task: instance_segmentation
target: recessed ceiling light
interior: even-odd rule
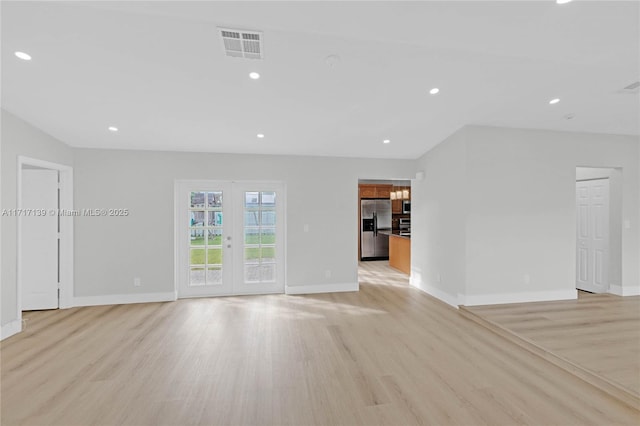
[[[119,129],[117,127],[113,126],[109,126],[108,129],[109,131],[114,132],[118,132]]]
[[[549,104],[558,104],[556,103],[560,102],[560,99],[559,98],[555,98],[551,100],[550,99]]]
[[[390,140],[388,139],[386,139],[384,140],[383,141],[384,144],[389,144],[390,142]]]
[[[260,133],[256,135],[258,139],[259,138],[262,139],[263,137],[264,139],[265,135]]]
[[[434,95],[440,92],[439,88],[433,88],[428,92],[432,95]]]
[[[32,59],[30,55],[26,53],[19,51],[17,51],[14,53],[16,57],[20,58],[20,59],[28,61]]]
[[[559,4],[565,4],[570,2],[573,0],[556,0],[556,3]]]
[[[251,72],[249,75],[250,78],[256,80],[260,78],[260,74],[256,72]]]

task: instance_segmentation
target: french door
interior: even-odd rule
[[[176,278],[179,298],[224,295],[284,293],[284,186],[279,183],[255,182],[179,181],[176,185]]]

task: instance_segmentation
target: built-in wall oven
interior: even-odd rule
[[[404,200],[402,203],[402,210],[403,214],[410,214],[411,212],[411,201],[409,200]]]
[[[399,234],[402,236],[410,236],[411,234],[411,219],[409,218],[400,218],[399,221]]]

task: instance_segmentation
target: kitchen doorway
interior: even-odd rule
[[[175,194],[176,214],[175,230],[176,240],[176,290],[179,298],[232,295],[284,293],[285,283],[285,192],[283,183],[261,182],[200,181],[177,181]]]
[[[368,268],[373,267],[375,263],[400,272],[408,277],[410,273],[411,223],[411,180],[405,179],[359,179],[358,184],[358,260],[361,273],[364,266]]]

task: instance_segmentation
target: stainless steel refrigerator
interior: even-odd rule
[[[369,200],[361,200],[361,260],[384,260],[389,258],[389,237],[388,233],[382,233],[379,231],[391,231],[392,225],[392,217],[391,200],[386,200],[371,199]]]

